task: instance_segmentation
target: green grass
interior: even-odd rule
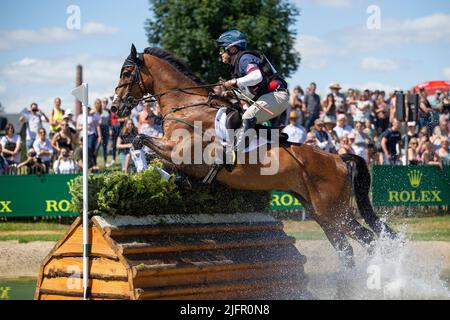
[[[0,225],[0,231],[43,231],[43,230],[47,231],[51,230],[52,231],[63,231],[67,230],[68,226],[56,223],[40,222],[2,222]]]
[[[305,231],[291,232],[287,232],[288,235],[294,237],[298,240],[325,240],[327,239],[323,231],[319,230],[316,231],[312,230],[310,231]]]
[[[393,229],[398,231],[402,229],[406,226],[407,238],[414,241],[450,241],[450,216],[433,217],[427,217],[419,218],[415,217],[411,218],[395,218],[388,220],[388,225],[392,226]],[[313,221],[296,222],[290,221],[285,221],[285,230],[287,234],[292,236],[299,240],[326,240],[326,236],[321,229],[318,224]]]
[[[20,243],[27,243],[37,241],[57,241],[61,239],[62,235],[60,234],[36,234],[38,235],[30,234],[11,234],[7,235],[0,235],[0,241],[17,241]]]

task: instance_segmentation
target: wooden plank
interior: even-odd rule
[[[250,280],[259,280],[281,275],[286,278],[295,278],[303,269],[302,264],[298,263],[279,263],[239,266],[235,268],[224,269],[220,270],[209,269],[183,273],[169,275],[137,276],[133,281],[135,288],[146,288],[155,287],[174,286],[197,285],[205,285],[214,283]]]
[[[198,242],[188,243],[175,243],[164,245],[139,244],[137,243],[121,245],[120,250],[121,254],[125,255],[134,254],[157,253],[162,253],[186,251],[209,250],[218,250],[238,248],[249,248],[267,246],[277,246],[290,245],[295,243],[295,238],[291,237],[286,237],[281,239],[246,241],[238,241],[240,240],[220,243],[212,241],[208,243],[203,242],[199,243]]]
[[[168,275],[188,272],[206,268],[234,268],[233,265],[243,265],[263,263],[270,263],[284,261],[299,261],[304,264],[305,258],[297,250],[293,245],[280,247],[266,247],[235,249],[198,251],[192,251],[169,253],[164,253],[137,255],[127,255],[126,258],[133,271],[133,277],[139,274],[151,275],[164,273]]]
[[[40,300],[83,300],[83,294],[77,293],[69,293],[56,290],[51,290],[43,289],[43,294],[42,292]],[[96,293],[89,296],[88,300],[130,300],[129,296],[110,294],[100,294]]]
[[[294,259],[296,258],[282,261],[260,261],[240,263],[234,263],[222,264],[222,263],[207,265],[189,265],[179,266],[174,268],[162,266],[156,266],[153,268],[135,268],[134,275],[135,273],[135,278],[157,276],[167,276],[180,275],[203,272],[203,273],[224,271],[237,270],[254,269],[275,268],[279,268],[289,266],[302,266],[304,262],[300,259]]]
[[[62,278],[44,278],[40,290],[41,290],[41,294],[50,291],[62,292],[68,295],[78,295],[83,294],[83,290],[82,279],[80,278],[73,279],[60,277]],[[108,295],[113,294],[125,296],[130,296],[128,281],[112,281],[96,279],[90,279],[90,286],[92,294]]]
[[[276,280],[253,281],[248,281],[237,283],[211,285],[209,286],[192,286],[176,287],[156,289],[151,288],[147,289],[136,289],[136,295],[140,300],[153,299],[177,299],[184,296],[206,295],[210,293],[229,292],[233,292],[259,289],[264,288],[272,288],[275,290],[282,291],[284,287],[289,288],[298,284],[290,279],[274,279]]]
[[[274,288],[270,287],[265,287],[261,288],[254,288],[250,290],[223,291],[183,295],[160,298],[156,298],[155,300],[250,300],[273,299],[282,299],[286,296],[286,299],[290,297],[279,291],[277,292],[278,297],[274,297]]]
[[[68,255],[77,255],[82,256],[83,250],[83,238],[82,227],[80,224],[74,231],[71,235],[53,254],[54,256],[61,255],[61,256]],[[96,256],[101,256],[105,257],[118,258],[117,254],[114,251],[111,247],[105,240],[102,235],[101,230],[99,230],[95,227],[92,227],[90,237],[92,245],[91,250],[91,255]]]
[[[107,227],[103,229],[110,237],[137,236],[151,235],[152,236],[172,234],[203,233],[228,233],[249,232],[272,231],[278,231],[283,230],[283,224],[280,222],[266,222],[265,223],[225,224],[190,225],[184,225],[148,226],[113,228]]]
[[[93,258],[89,259],[89,270],[91,277],[107,279],[108,278],[123,278],[126,282],[128,278],[126,269],[121,262],[101,257],[103,258]],[[67,257],[63,258],[54,258],[46,265],[43,272],[45,276],[60,275],[64,274],[65,275],[82,273],[83,267],[83,261],[82,257]]]
[[[68,296],[53,294],[41,294],[39,298],[39,300],[83,300],[83,297],[81,296],[76,296],[78,297],[72,296]]]

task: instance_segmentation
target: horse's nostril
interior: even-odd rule
[[[117,107],[115,106],[111,106],[111,111],[114,113],[118,112],[117,111]]]

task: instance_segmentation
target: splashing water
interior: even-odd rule
[[[343,270],[337,267],[339,271],[320,274],[313,272],[309,274],[310,282],[309,289],[314,296],[319,299],[433,299],[450,299],[450,291],[444,281],[439,278],[442,268],[442,258],[430,249],[433,243],[414,242],[406,240],[406,226],[402,226],[397,239],[390,239],[384,232],[376,242],[373,252],[370,256],[364,250],[358,250],[355,255],[356,267],[352,269]],[[357,249],[358,244],[352,243],[353,247]]]

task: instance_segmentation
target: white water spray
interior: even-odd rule
[[[369,256],[364,250],[359,250],[356,243],[352,242],[355,252],[356,268],[349,270],[338,270],[337,265],[335,272],[317,273],[313,270],[308,272],[310,280],[309,290],[317,299],[375,299],[379,300],[396,299],[450,299],[450,291],[446,284],[440,277],[442,270],[442,257],[438,251],[430,250],[433,246],[433,242],[415,242],[406,240],[406,227],[403,227],[398,234],[398,238],[394,240],[383,234],[376,242],[373,253]]]

